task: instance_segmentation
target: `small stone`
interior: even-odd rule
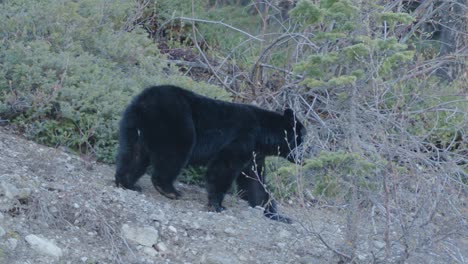
[[[76,167],[70,164],[65,164],[66,169],[69,171],[69,172],[74,170],[75,168]]]
[[[277,246],[281,249],[284,249],[285,248],[287,244],[283,242],[279,242],[278,244],[277,242]]]
[[[4,236],[6,233],[4,229],[0,226],[0,237]]]
[[[154,248],[150,247],[143,247],[142,251],[146,254],[152,257],[156,257],[157,256],[157,252]]]
[[[19,191],[16,196],[17,199],[22,200],[26,199],[30,196],[31,192],[31,189],[29,188],[21,188],[23,189],[19,189]]]
[[[157,243],[156,248],[159,252],[166,252],[168,249],[166,245],[162,242],[158,242],[160,243]]]
[[[13,251],[17,246],[18,242],[18,240],[14,238],[10,238],[6,240],[7,244],[7,247],[11,250]]]
[[[290,237],[291,235],[292,234],[288,231],[283,229],[284,230],[279,231],[278,235],[280,236],[278,237],[284,239]]]
[[[227,228],[223,231],[227,234],[232,235],[236,234],[236,230],[233,228],[229,227]]]
[[[81,261],[85,263],[88,259],[87,257],[83,257],[82,256]]]
[[[167,224],[168,223],[168,219],[167,221],[165,214],[160,210],[159,209],[158,213],[154,213],[150,215],[150,219],[154,221],[154,222],[158,222],[163,224]]]
[[[0,190],[7,198],[11,199],[15,198],[16,194],[17,196],[19,192],[18,188],[17,188],[11,184],[4,182],[1,185],[1,190]]]
[[[171,232],[176,233],[177,233],[177,229],[173,226],[169,226],[168,228]]]
[[[226,238],[228,239],[226,240],[228,244],[234,245],[237,244],[237,240],[235,238],[231,237],[228,237],[230,238]]]
[[[4,215],[0,212],[0,220],[4,219]]]
[[[137,243],[144,246],[150,247],[157,243],[159,236],[159,234],[157,230],[152,227],[131,227],[126,224],[125,223],[122,227],[122,232],[124,236],[124,237]]]
[[[58,258],[62,256],[62,250],[51,241],[32,234],[25,237],[25,240],[30,244],[32,248],[38,252]]]
[[[156,228],[158,228],[162,225],[158,222],[154,222],[153,226]]]
[[[300,258],[299,261],[300,264],[317,264],[321,263],[321,259],[319,258],[320,259],[315,258],[312,256],[304,256]]]
[[[210,264],[230,264],[239,263],[239,261],[237,257],[233,254],[229,252],[225,251],[213,251],[203,255],[200,261],[201,263]]]
[[[377,241],[377,240],[373,242],[374,246],[379,249],[381,249],[385,247],[386,245],[386,243],[381,241]]]
[[[54,214],[59,212],[58,208],[54,206],[52,206],[49,208],[49,212]]]

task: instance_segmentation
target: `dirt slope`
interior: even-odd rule
[[[263,218],[261,209],[249,208],[245,202],[233,197],[227,197],[225,204],[229,209],[221,214],[210,212],[206,207],[206,194],[204,189],[180,184],[176,185],[184,194],[183,199],[175,201],[166,199],[154,190],[147,175],[140,182],[144,192],[139,193],[114,187],[113,181],[114,167],[86,162],[80,158],[57,149],[45,147],[26,140],[0,129],[0,263],[224,263],[310,263],[339,262],[332,252],[307,231],[312,226],[332,241],[341,239],[343,226],[336,220],[341,218],[323,210],[308,211],[307,222],[297,222],[290,226]],[[300,219],[302,210],[284,204],[280,210],[292,218]]]

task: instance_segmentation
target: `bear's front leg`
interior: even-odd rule
[[[234,180],[241,171],[244,166],[249,162],[249,152],[239,148],[240,144],[234,143],[224,149],[211,161],[206,174],[208,198],[208,205],[213,208],[217,213],[225,210],[222,204],[225,195]]]
[[[222,203],[225,195],[224,193],[220,193],[216,191],[216,187],[214,186],[209,186],[211,184],[208,184],[208,202],[209,207],[213,208],[215,212],[221,212],[227,209],[222,205]]]
[[[253,162],[246,166],[242,172],[237,178],[238,191],[242,194],[243,199],[248,201],[250,206],[253,207],[259,206],[264,207],[264,215],[269,219],[285,223],[291,224],[292,220],[289,218],[279,214],[277,210],[276,202],[270,197],[270,195],[266,189],[264,168],[265,166],[265,156],[257,155],[255,163]]]
[[[208,204],[213,209],[217,212],[223,212],[226,208],[222,204],[224,197],[226,193],[229,189],[237,174],[237,170],[235,173],[230,165],[226,166],[225,162],[213,162],[209,168],[208,168],[206,176],[207,180]]]
[[[274,200],[270,200],[265,206],[264,215],[268,218],[272,220],[278,221],[283,223],[292,224],[293,220],[289,218],[279,214],[277,210],[276,202]]]

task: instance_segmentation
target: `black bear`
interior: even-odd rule
[[[117,159],[117,170],[115,176],[117,186],[135,190],[141,190],[135,184],[151,163],[153,168],[151,179],[154,186],[159,192],[167,197],[175,199],[181,196],[173,184],[181,169],[189,165],[207,165],[206,180],[209,205],[219,212],[225,209],[222,205],[223,198],[235,179],[242,198],[248,201],[251,207],[265,206],[264,215],[273,220],[290,223],[290,219],[278,214],[275,202],[270,200],[270,196],[264,187],[264,172],[265,157],[271,155],[279,155],[295,162],[294,149],[302,142],[306,132],[303,125],[296,119],[292,110],[288,109],[282,114],[269,111],[250,105],[232,103],[208,98],[175,86],[163,85],[148,88],[136,96],[124,112],[120,123],[119,140],[119,149]]]

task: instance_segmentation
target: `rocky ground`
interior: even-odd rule
[[[222,213],[210,212],[206,206],[206,192],[201,188],[180,184],[176,186],[185,194],[181,200],[169,200],[155,191],[148,177],[144,177],[139,184],[144,188],[142,193],[116,188],[113,183],[114,167],[87,161],[58,149],[41,146],[0,129],[0,263],[223,263],[318,263],[335,259],[333,252],[307,232],[307,226],[313,225],[333,240],[340,239],[342,226],[338,222],[339,217],[323,210],[318,212],[305,223],[297,222],[291,225],[276,222],[263,217],[262,210],[248,207],[246,202],[230,196],[225,201],[226,211]],[[281,211],[293,218],[301,217],[299,211],[288,205],[281,205]]]
[[[201,188],[180,184],[176,187],[185,194],[181,200],[169,200],[154,190],[148,176],[143,177],[139,184],[143,189],[142,193],[116,188],[113,183],[114,167],[87,161],[61,150],[42,146],[24,139],[0,128],[0,263],[10,264],[45,263],[203,263],[219,264],[240,263],[344,263],[339,248],[344,242],[346,216],[338,210],[331,210],[320,206],[299,207],[293,203],[280,205],[280,210],[296,221],[291,225],[272,221],[264,217],[260,208],[249,208],[246,202],[229,195],[224,204],[229,209],[222,213],[210,212],[206,205],[206,192]],[[364,242],[359,244],[358,253],[353,261],[359,263],[371,263],[383,256],[385,244],[375,236],[379,231],[369,223],[361,226],[362,230],[357,231]],[[443,263],[422,252],[407,263]]]

